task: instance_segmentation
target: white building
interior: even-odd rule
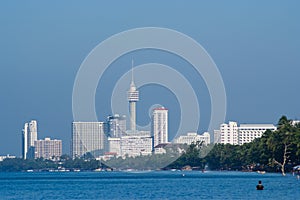
[[[22,131],[22,155],[23,159],[27,159],[28,147],[28,123],[26,123],[25,122],[24,127]]]
[[[241,145],[245,143],[248,143],[252,141],[256,138],[260,138],[266,130],[276,131],[274,130],[278,129],[272,124],[240,124],[239,129],[239,143],[237,144]]]
[[[152,142],[153,142],[150,132],[144,131],[140,131],[135,134],[128,135],[126,136],[122,136],[120,139],[120,153],[122,157],[128,156],[129,157],[134,157],[138,156],[151,155],[152,153]]]
[[[153,110],[152,117],[152,133],[154,140],[154,146],[155,146],[159,145],[157,144],[168,143],[168,109],[167,109],[163,107],[159,107],[161,108],[156,108]]]
[[[174,143],[181,144],[187,144],[189,145],[198,141],[204,141],[202,142],[206,145],[210,144],[210,134],[207,132],[205,132],[201,135],[200,135],[196,133],[187,133],[187,135],[182,135],[175,139],[174,138]]]
[[[43,140],[36,140],[35,143],[35,158],[41,158],[48,159],[59,158],[62,154],[62,140],[56,140],[58,139],[51,140],[50,138],[46,138]]]
[[[231,120],[228,124],[224,123],[220,125],[220,140],[222,144],[227,144],[238,145],[238,127],[237,122],[233,122]]]
[[[273,131],[277,129],[276,128],[273,124],[240,124],[240,126],[238,126],[237,122],[233,122],[231,120],[228,124],[224,123],[220,125],[220,129],[218,130],[214,130],[214,143],[228,144],[237,145],[241,145],[245,143],[248,143],[252,141],[256,138],[260,138],[265,131],[269,129]]]
[[[37,139],[37,122],[36,120],[32,120],[28,123],[25,123],[22,132],[22,155],[23,159],[32,158],[34,158],[34,143]]]
[[[73,127],[72,132],[71,152],[73,158],[82,156],[88,152],[92,154],[95,157],[99,157],[97,156],[103,155],[105,147],[106,142],[105,129],[105,123],[101,122],[74,122],[73,121],[72,126]]]
[[[29,124],[29,130],[28,141],[28,145],[30,146],[34,146],[34,143],[37,139],[37,122],[36,120],[32,120]]]
[[[14,156],[7,154],[9,155],[1,156],[0,157],[0,162],[1,162],[5,159],[13,159],[17,157],[15,156]]]

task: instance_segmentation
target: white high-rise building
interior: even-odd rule
[[[233,122],[231,120],[228,124],[224,123],[220,125],[220,140],[222,144],[227,144],[238,145],[238,127],[237,122]]]
[[[37,122],[36,120],[32,120],[29,124],[29,135],[28,139],[29,143],[28,145],[30,146],[34,146],[34,143],[37,139]]]
[[[32,158],[34,158],[34,143],[37,139],[37,121],[35,120],[31,120],[29,123],[25,123],[22,132],[22,155],[23,159]]]
[[[23,159],[27,159],[28,147],[28,123],[26,123],[25,122],[24,127],[22,131],[22,155]]]
[[[186,144],[191,145],[194,141],[194,143],[198,141],[203,142],[204,145],[206,145],[210,144],[210,134],[207,132],[205,132],[201,135],[200,135],[196,133],[187,133],[187,135],[182,135],[175,139],[173,143],[178,144]]]
[[[229,124],[224,123],[220,125],[220,130],[214,130],[214,143],[228,144],[237,145],[241,145],[245,143],[248,143],[252,141],[256,138],[260,138],[263,134],[268,129],[272,131],[276,130],[276,127],[272,124],[240,124],[240,126],[238,126],[237,122],[229,122]]]
[[[105,149],[106,139],[105,132],[106,126],[105,128],[105,123],[101,122],[73,122],[72,125],[73,129],[72,132],[71,153],[73,158],[78,157],[80,157],[89,152],[90,153],[95,157],[97,157],[104,154]]]
[[[36,140],[35,143],[35,158],[54,159],[55,159],[59,158],[62,154],[62,140],[56,140],[58,139],[51,140],[50,138],[46,138],[43,140]]]
[[[130,113],[130,129],[132,132],[136,131],[136,102],[139,101],[139,92],[136,88],[135,83],[134,85],[133,72],[133,61],[132,64],[132,78],[130,86],[128,93],[128,97]]]
[[[152,115],[152,133],[154,140],[154,147],[158,145],[158,144],[167,143],[168,143],[168,109],[167,109],[163,107],[159,107],[154,109]]]

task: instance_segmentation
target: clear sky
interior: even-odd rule
[[[8,154],[21,155],[21,131],[24,123],[33,119],[38,120],[38,129],[39,139],[48,136],[63,140],[63,151],[68,154],[71,136],[72,108],[72,91],[76,74],[81,64],[90,51],[99,43],[114,34],[133,28],[150,26],[170,28],[181,32],[193,38],[205,48],[218,66],[224,81],[227,97],[227,111],[226,120],[235,120],[241,123],[276,123],[280,116],[284,114],[291,118],[300,118],[300,22],[299,1],[188,1],[166,1],[92,1],[0,1],[0,118],[0,154]],[[104,120],[110,112],[109,107],[112,86],[104,83],[109,79],[117,80],[121,73],[116,66],[121,65],[125,67],[123,73],[130,69],[131,56],[139,64],[154,62],[176,65],[186,65],[183,61],[164,53],[150,50],[133,53],[117,60],[99,83],[96,98],[96,107],[99,120]],[[152,85],[140,88],[142,100],[138,105],[138,124],[147,124],[149,120],[148,111],[150,106],[156,103],[164,105],[170,109],[170,131],[174,132],[178,126],[179,114],[178,103],[171,92],[164,88]],[[201,108],[201,125],[198,131],[202,132],[207,128],[210,109],[209,97],[203,80],[199,80],[199,93]],[[186,71],[186,76],[193,82],[193,72]],[[161,95],[161,100],[153,99],[153,92]]]

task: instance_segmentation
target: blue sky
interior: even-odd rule
[[[284,114],[291,118],[300,118],[300,83],[299,79],[300,69],[300,17],[298,1],[251,1],[247,2],[237,1],[192,1],[185,3],[178,1],[151,1],[146,2],[134,1],[121,2],[113,1],[63,1],[42,2],[38,1],[1,1],[0,6],[0,108],[1,137],[0,144],[0,154],[21,154],[21,132],[24,122],[34,119],[38,120],[39,139],[49,136],[63,140],[64,152],[69,154],[69,142],[71,137],[72,107],[72,90],[76,74],[83,60],[95,46],[113,34],[133,28],[150,26],[170,28],[181,32],[191,37],[203,46],[214,60],[220,71],[225,85],[227,97],[227,111],[226,120],[235,120],[241,123],[276,123],[280,116]],[[125,66],[124,71],[129,70],[132,56],[137,64],[156,62],[174,65],[183,62],[165,53],[150,51],[133,52],[133,53],[117,60],[99,83],[96,98],[97,102],[96,107],[99,120],[103,120],[110,112],[108,107],[111,89],[105,82],[110,78],[116,80],[118,75],[117,64]],[[176,131],[180,112],[174,95],[166,89],[154,85],[140,88],[144,101],[139,102],[138,123],[145,125],[148,121],[148,108],[154,103],[160,103],[169,107],[172,121],[171,132]],[[207,127],[210,109],[209,97],[203,80],[198,78],[201,109],[202,122],[198,131],[202,133]],[[197,81],[192,72],[185,71],[186,76],[192,81]],[[159,101],[152,98],[153,91],[163,96]]]

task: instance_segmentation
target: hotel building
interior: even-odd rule
[[[62,155],[62,140],[55,140],[57,139],[51,140],[50,138],[46,138],[43,140],[36,140],[35,143],[35,158],[53,159],[58,158]]]
[[[156,108],[153,110],[152,117],[152,135],[154,139],[154,147],[158,145],[158,144],[167,143],[168,143],[168,109],[167,109],[163,107],[159,107],[161,108]]]
[[[262,137],[263,133],[267,130],[275,131],[277,128],[272,124],[240,124],[239,129],[239,143],[237,144],[241,145],[245,143],[248,143],[252,141],[256,138],[258,138]]]
[[[194,141],[194,143],[198,141],[204,142],[202,143],[205,145],[211,144],[210,143],[210,134],[207,132],[205,132],[201,135],[200,135],[196,133],[187,133],[187,135],[183,135],[178,137],[179,138],[174,139],[174,142],[172,143],[179,144],[186,144],[191,145]]]
[[[34,158],[34,143],[37,139],[37,122],[36,120],[32,120],[28,123],[26,122],[22,131],[22,155],[23,159]]]
[[[105,133],[106,125],[104,122],[73,122],[72,125],[72,133],[71,150],[71,154],[73,158],[80,157],[87,153],[87,152],[91,153],[94,157],[97,157],[103,155],[105,150],[106,142],[106,137]]]
[[[237,145],[241,145],[245,143],[248,143],[252,141],[256,138],[260,138],[266,130],[269,130],[274,131],[278,128],[272,124],[240,124],[240,126],[238,126],[237,122],[229,122],[228,124],[224,123],[220,125],[220,129],[218,130],[214,130],[214,143],[228,144]]]
[[[127,136],[122,136],[120,139],[120,155],[123,157],[127,157],[125,156],[132,157],[148,155],[151,155],[152,153],[152,145],[153,141],[149,131],[140,131],[136,134],[131,134]]]

